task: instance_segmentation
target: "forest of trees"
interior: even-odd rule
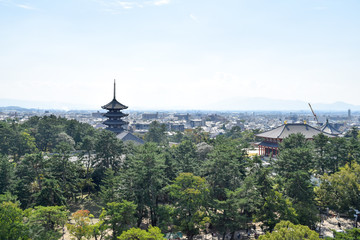
[[[90,125],[54,116],[33,117],[22,124],[12,121],[0,121],[0,240],[24,239],[61,239],[65,226],[74,239],[164,239],[164,234],[170,232],[182,232],[189,240],[201,233],[217,233],[222,240],[227,233],[235,240],[235,231],[251,228],[255,222],[259,222],[266,233],[260,239],[278,239],[275,234],[304,234],[308,236],[297,239],[318,239],[319,235],[312,231],[319,222],[319,213],[327,208],[341,213],[360,208],[360,141],[357,130],[353,129],[348,135],[342,138],[329,138],[321,134],[312,141],[307,141],[302,134],[291,135],[281,143],[278,158],[265,163],[257,156],[253,157],[248,156],[245,149],[250,147],[250,143],[256,141],[255,131],[244,131],[236,127],[213,139],[199,128],[167,137],[163,124],[153,122],[148,133],[144,136],[145,144],[140,146],[118,140],[113,133],[105,130],[96,130]],[[336,234],[335,239],[355,239],[360,233],[354,229],[346,233]],[[169,147],[169,141],[179,143]],[[94,217],[98,218],[97,222],[91,221]],[[289,233],[290,225],[293,233]]]

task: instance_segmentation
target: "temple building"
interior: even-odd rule
[[[256,135],[264,140],[258,144],[259,150],[259,156],[276,156],[278,153],[278,148],[283,139],[287,137],[292,134],[300,133],[304,135],[307,140],[311,140],[318,134],[322,133],[326,136],[331,137],[336,137],[336,135],[331,134],[324,132],[305,123],[293,123],[289,124],[284,124],[274,129]]]
[[[107,110],[107,113],[104,114],[104,116],[109,118],[102,123],[107,126],[105,129],[114,132],[117,136],[117,138],[125,142],[126,141],[132,141],[136,144],[144,144],[144,141],[131,133],[125,130],[123,126],[129,124],[125,121],[121,119],[129,115],[122,112],[122,110],[129,108],[116,100],[116,84],[114,79],[114,93],[113,100],[107,104],[103,106],[102,107],[102,108]]]

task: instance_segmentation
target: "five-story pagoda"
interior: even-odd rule
[[[116,100],[116,84],[114,79],[114,96],[112,101],[101,107],[109,111],[103,115],[108,118],[107,120],[102,123],[107,126],[106,129],[118,134],[124,131],[123,127],[122,126],[127,124],[127,122],[122,120],[122,118],[128,116],[128,114],[125,114],[120,111],[129,108]]]

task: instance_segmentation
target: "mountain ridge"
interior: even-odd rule
[[[286,100],[262,98],[255,97],[251,98],[236,97],[205,104],[200,107],[192,109],[179,107],[168,108],[157,107],[159,108],[151,108],[139,106],[132,106],[130,110],[146,111],[167,110],[188,110],[211,111],[287,111],[310,111],[308,103],[302,100]],[[98,109],[84,105],[76,105],[69,103],[30,101],[10,99],[0,99],[0,110],[30,111],[51,110],[65,111],[76,110],[81,110],[96,111],[101,110],[100,105]],[[353,111],[360,111],[360,105],[355,105],[340,101],[332,103],[311,103],[312,106],[315,112],[318,111],[343,112],[350,110]]]

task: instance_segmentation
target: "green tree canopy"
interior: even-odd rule
[[[128,200],[132,200],[137,206],[138,226],[144,217],[146,218],[150,217],[151,225],[157,225],[158,217],[158,207],[163,195],[164,195],[162,190],[169,182],[166,177],[165,168],[166,170],[164,150],[154,143],[150,142],[136,148],[133,154],[129,155],[126,160],[124,166],[120,175],[123,176],[125,190]]]
[[[28,228],[24,222],[24,213],[19,207],[17,203],[7,202],[1,202],[0,205],[0,240],[25,240],[29,239],[28,234]]]
[[[220,200],[226,200],[225,191],[226,189],[234,191],[236,189],[240,187],[242,182],[246,176],[246,168],[248,164],[248,159],[244,150],[242,146],[238,141],[229,139],[221,138],[223,139],[217,141],[213,150],[208,156],[209,160],[204,163],[204,175],[208,182],[211,187],[211,194],[213,198]]]
[[[344,232],[339,232],[333,231],[334,235],[334,238],[331,239],[338,240],[356,240],[360,239],[360,229],[356,228],[352,228],[354,229],[348,229]]]
[[[136,205],[133,203],[125,200],[121,202],[116,202],[108,203],[106,207],[103,211],[100,218],[104,219],[104,224],[108,226],[108,228],[112,230],[112,239],[116,239],[121,233],[122,232],[126,230],[130,227],[135,223],[135,213]]]
[[[68,213],[65,208],[66,207],[60,206],[52,206],[48,207],[38,206],[33,209],[27,210],[29,231],[30,237],[34,240],[41,240],[45,239],[52,240],[58,240],[63,234],[62,230],[64,226],[67,221],[67,217]]]
[[[149,127],[149,131],[147,132],[145,136],[145,140],[148,142],[154,142],[160,144],[165,144],[168,142],[166,132],[166,128],[165,124],[162,124],[157,121],[153,121],[150,125]]]
[[[148,229],[148,231],[137,228],[132,228],[128,230],[123,232],[118,239],[121,240],[165,240],[164,236],[159,228],[150,226]]]
[[[197,176],[195,176],[191,173],[181,173],[169,187],[170,196],[174,199],[175,211],[175,224],[179,230],[185,233],[188,237],[188,239],[193,239],[194,235],[198,234],[200,229],[204,228],[205,224],[210,222],[207,212],[205,208],[207,202],[207,198],[209,190],[205,179]]]
[[[93,229],[90,218],[94,217],[90,212],[89,210],[79,210],[72,214],[72,218],[74,222],[73,224],[69,223],[70,224],[66,224],[68,230],[71,235],[75,237],[76,240],[82,240],[83,238],[88,239],[92,237],[93,233]]]
[[[291,199],[292,202],[298,216],[299,223],[309,226],[314,226],[317,220],[317,208],[314,200],[315,196],[313,190],[314,186],[311,180],[311,172],[314,168],[312,145],[308,140],[306,140],[304,135],[300,134],[291,134],[290,136],[284,139],[280,145],[278,158],[275,162],[275,170],[277,174],[277,179],[280,186],[279,191]]]
[[[292,223],[289,221],[282,221],[276,225],[273,232],[267,232],[266,234],[259,237],[260,240],[314,240],[320,240],[319,235],[318,233],[314,231],[309,229],[309,227],[301,225],[296,225]]]
[[[315,188],[316,195],[318,200],[322,206],[331,208],[340,211],[346,211],[351,208],[360,209],[360,165],[354,161],[352,164],[347,164],[343,167],[339,169],[341,170],[331,175],[326,174],[321,177],[321,181],[320,186]]]

